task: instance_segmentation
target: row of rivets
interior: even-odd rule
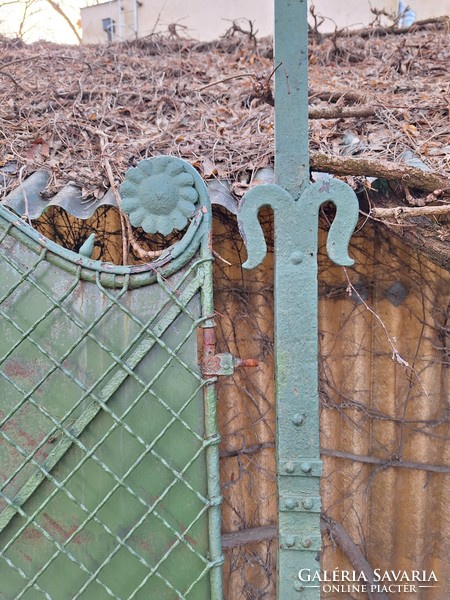
[[[295,463],[291,461],[290,461],[286,463],[284,468],[286,473],[294,473],[294,472],[296,468]],[[306,474],[311,472],[312,471],[312,467],[310,463],[305,462],[300,465],[300,468],[302,472]]]
[[[289,510],[293,510],[299,506],[299,505],[298,501],[294,498],[287,498],[285,501],[285,507]],[[310,510],[314,507],[314,502],[312,498],[304,498],[301,502],[301,506],[306,510]]]
[[[285,541],[285,545],[288,547],[294,547],[296,544],[296,537],[291,534],[286,536]],[[309,548],[311,547],[313,543],[311,539],[309,538],[304,538],[304,539],[300,541],[301,545],[305,548]]]

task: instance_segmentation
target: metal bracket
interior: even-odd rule
[[[258,366],[258,361],[255,359],[241,359],[229,353],[219,353],[204,358],[202,366],[202,372],[203,376],[230,376],[234,374],[236,368],[243,367],[254,367]]]

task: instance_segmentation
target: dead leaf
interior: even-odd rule
[[[208,158],[204,156],[201,156],[200,159],[192,163],[194,167],[198,170],[202,176],[207,179],[213,176],[218,176],[218,169],[216,165]]]
[[[50,151],[48,143],[41,137],[39,137],[32,141],[30,146],[26,152],[26,158],[30,160],[38,160],[49,157]]]

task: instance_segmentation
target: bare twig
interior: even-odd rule
[[[371,158],[359,158],[330,155],[317,152],[311,152],[310,159],[311,166],[314,170],[326,172],[339,175],[348,175],[368,177],[375,177],[402,182],[410,187],[432,192],[439,189],[446,193],[450,193],[450,178],[439,173],[434,172],[422,171],[421,169],[397,163],[392,163],[382,160],[378,160]]]
[[[398,468],[423,471],[445,474],[450,473],[450,466],[404,461],[400,460],[396,457],[388,459],[384,459],[372,456],[359,455],[352,453],[322,448],[321,448],[320,452],[322,455],[351,461],[360,462],[367,464],[380,465],[386,468]]]
[[[128,217],[124,215],[127,227],[128,235],[128,239],[130,243],[134,250],[142,260],[152,259],[158,257],[165,251],[163,250],[147,251],[143,249],[137,241],[133,233]]]
[[[212,87],[235,79],[239,79],[249,77],[254,78],[256,74],[252,73],[243,73],[241,74],[233,75],[214,82],[212,82],[201,87],[193,90],[195,92],[200,92],[210,87]]]
[[[333,520],[328,515],[323,514],[321,518],[321,527],[322,531],[327,533],[331,541],[335,542],[345,554],[355,571],[364,573],[366,580],[370,583],[374,583],[375,579],[375,574],[373,569],[357,545],[352,539],[344,527],[339,523]],[[371,589],[371,586],[368,586],[368,595],[370,600],[388,600],[387,593],[380,591]]]
[[[108,137],[104,132],[97,130],[96,132],[99,137],[102,154],[102,161],[105,167],[109,182],[112,190],[119,210],[122,232],[122,263],[126,266],[128,263],[128,243],[126,221],[125,216],[121,208],[121,201],[119,192],[115,183],[111,165],[105,153],[108,141]]]
[[[440,206],[410,207],[382,208],[372,207],[369,215],[377,218],[412,218],[420,216],[436,216],[450,214],[450,204]]]
[[[329,119],[354,118],[372,116],[376,114],[376,107],[373,105],[367,105],[350,107],[338,105],[340,106],[309,107],[309,119]]]
[[[12,75],[7,72],[3,70],[0,70],[0,75],[3,75],[7,77],[13,82],[15,86],[25,92],[29,91],[27,90],[20,84],[17,81]]]
[[[268,525],[257,527],[244,529],[235,532],[225,533],[222,534],[222,545],[224,549],[226,549],[243,546],[243,545],[257,543],[263,541],[269,541],[276,538],[277,534],[277,529],[276,525]]]
[[[64,19],[76,37],[78,42],[79,43],[83,42],[82,41],[81,37],[78,32],[75,26],[67,15],[58,3],[53,0],[46,0],[49,5]]]

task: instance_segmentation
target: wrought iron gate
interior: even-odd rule
[[[0,341],[1,404],[0,457],[2,465],[0,503],[1,598],[6,600],[71,599],[221,599],[220,499],[218,473],[218,441],[214,375],[202,375],[198,359],[198,330],[204,332],[206,358],[214,356],[210,234],[211,211],[206,187],[194,168],[178,159],[158,156],[129,171],[122,189],[123,207],[134,225],[166,234],[191,222],[183,238],[147,266],[117,267],[89,259],[93,239],[77,254],[63,249],[41,235],[0,205],[0,311],[3,332]]]

